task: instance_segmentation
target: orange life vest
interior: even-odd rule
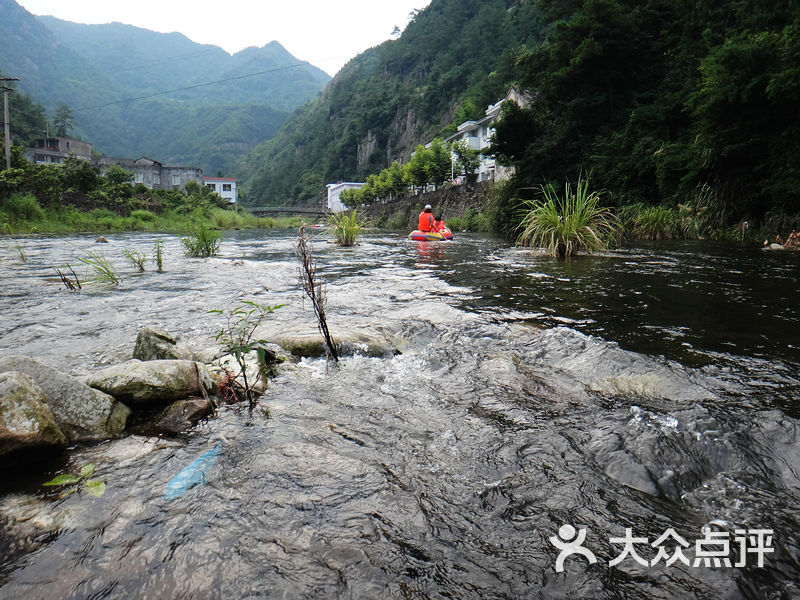
[[[429,212],[423,212],[419,214],[418,225],[418,230],[426,232],[434,231],[433,224],[433,214]]]
[[[435,231],[441,231],[447,228],[443,219],[440,220],[436,221],[435,220],[433,226]]]

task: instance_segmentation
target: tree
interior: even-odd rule
[[[428,160],[426,168],[428,182],[434,184],[437,188],[450,177],[452,165],[450,152],[440,138],[435,138],[432,142],[427,156]]]
[[[62,102],[55,108],[53,120],[56,130],[56,135],[61,136],[67,136],[70,128],[74,127],[75,123],[73,114],[71,109],[67,104]]]
[[[419,144],[406,167],[406,180],[409,185],[420,187],[425,186],[428,182],[428,172],[427,168],[429,151],[425,146]]]
[[[480,165],[480,154],[478,150],[470,148],[466,140],[462,140],[452,143],[452,151],[455,155],[456,161],[456,168],[458,172],[462,172],[466,175],[472,175]]]

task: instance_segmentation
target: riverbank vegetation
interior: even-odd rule
[[[21,157],[21,149],[15,148],[12,168],[0,171],[0,223],[4,228],[17,233],[22,232],[52,233],[142,231],[179,232],[192,231],[202,226],[224,229],[295,227],[300,225],[300,218],[262,218],[240,211],[208,188],[189,181],[184,190],[172,189],[150,190],[142,184],[131,184],[132,173],[114,165],[103,175],[87,162],[68,158],[63,164],[43,165],[30,164]]]
[[[725,3],[651,0],[644,3],[625,0],[602,0],[590,3],[548,2],[549,9],[542,12],[549,30],[542,44],[521,46],[516,54],[517,83],[536,94],[530,107],[505,106],[491,150],[504,164],[516,167],[516,190],[504,199],[506,216],[532,188],[544,182],[574,180],[579,172],[591,170],[593,183],[612,192],[609,205],[616,208],[629,236],[639,238],[737,239],[789,231],[800,224],[797,199],[800,188],[800,122],[797,117],[797,65],[800,61],[800,14],[795,3],[766,4],[753,0]],[[496,225],[506,231],[515,230],[515,220],[503,218]]]

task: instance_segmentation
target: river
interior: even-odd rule
[[[0,494],[0,598],[791,598],[800,596],[800,439],[800,305],[798,301],[800,253],[767,252],[737,244],[676,242],[622,248],[603,255],[558,261],[483,235],[461,234],[451,243],[413,243],[394,233],[368,233],[355,248],[341,249],[314,234],[319,277],[327,283],[329,324],[378,332],[395,340],[401,353],[387,357],[347,356],[334,369],[321,359],[305,359],[273,380],[261,403],[268,413],[231,405],[177,439],[131,437],[72,449],[52,471],[3,478]],[[299,287],[293,232],[252,231],[225,233],[219,258],[186,259],[176,236],[164,236],[164,273],[136,273],[123,257],[124,249],[152,254],[156,234],[109,235],[110,244],[94,244],[94,235],[24,240],[25,263],[10,249],[3,254],[0,276],[0,350],[32,356],[77,376],[129,358],[138,329],[156,325],[202,348],[223,324],[210,311],[247,299],[282,307],[272,317],[286,323],[314,320]],[[77,258],[89,250],[105,252],[123,275],[120,287],[67,291],[53,271],[69,262],[84,280]],[[108,489],[99,499],[82,492],[62,498],[40,486],[60,468],[73,473],[92,461]],[[165,486],[182,468],[213,447],[221,450],[204,483],[176,499],[165,498]],[[730,566],[699,559],[724,538]],[[585,554],[558,554],[576,530],[583,530]],[[627,529],[634,553],[622,556]]]

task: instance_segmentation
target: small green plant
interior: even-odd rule
[[[159,273],[163,273],[163,248],[164,244],[162,239],[157,239],[154,244],[153,257],[153,261],[156,266]]]
[[[147,258],[145,254],[140,252],[134,251],[124,250],[124,256],[129,260],[130,260],[133,266],[138,269],[139,272],[145,272],[145,263]]]
[[[95,274],[94,282],[111,284],[115,286],[121,284],[121,279],[116,269],[104,255],[102,252],[96,252],[88,251],[86,256],[82,257],[78,257],[78,260],[92,268]]]
[[[69,486],[59,495],[63,498],[81,489],[93,496],[98,497],[102,496],[106,489],[106,484],[102,481],[98,479],[88,479],[95,473],[95,465],[92,463],[86,463],[80,470],[78,475],[68,473],[59,475],[41,485],[46,487],[55,486]]]
[[[192,257],[199,257],[203,258],[217,255],[220,247],[220,236],[219,232],[205,225],[200,225],[187,237],[181,240],[186,249],[186,255]]]
[[[208,312],[223,315],[226,319],[226,326],[218,332],[215,338],[225,352],[233,356],[240,369],[239,374],[233,376],[229,388],[234,399],[238,398],[233,385],[238,378],[242,379],[244,395],[248,401],[251,409],[256,405],[256,397],[252,387],[258,382],[259,374],[254,382],[248,381],[247,374],[247,355],[256,350],[260,364],[265,365],[267,351],[265,347],[266,340],[253,340],[254,333],[267,317],[284,305],[269,306],[246,300],[241,300],[239,306],[223,310],[215,309]]]
[[[620,228],[617,220],[609,208],[599,206],[601,195],[598,191],[589,192],[589,180],[580,177],[574,189],[569,181],[565,184],[563,196],[559,196],[552,184],[541,185],[542,200],[525,201],[521,223],[522,232],[517,241],[519,245],[544,247],[553,257],[566,257],[583,252],[595,252],[607,248],[609,242],[618,236]]]
[[[354,210],[348,213],[345,211],[329,215],[327,219],[328,225],[334,236],[336,243],[342,246],[349,247],[355,245],[356,240],[365,224],[364,219]]]
[[[15,232],[9,223],[5,223],[3,228],[5,233],[9,236],[9,241],[7,244],[10,249],[18,254],[22,263],[27,262],[27,256]],[[36,228],[31,228],[28,235],[33,232]]]

